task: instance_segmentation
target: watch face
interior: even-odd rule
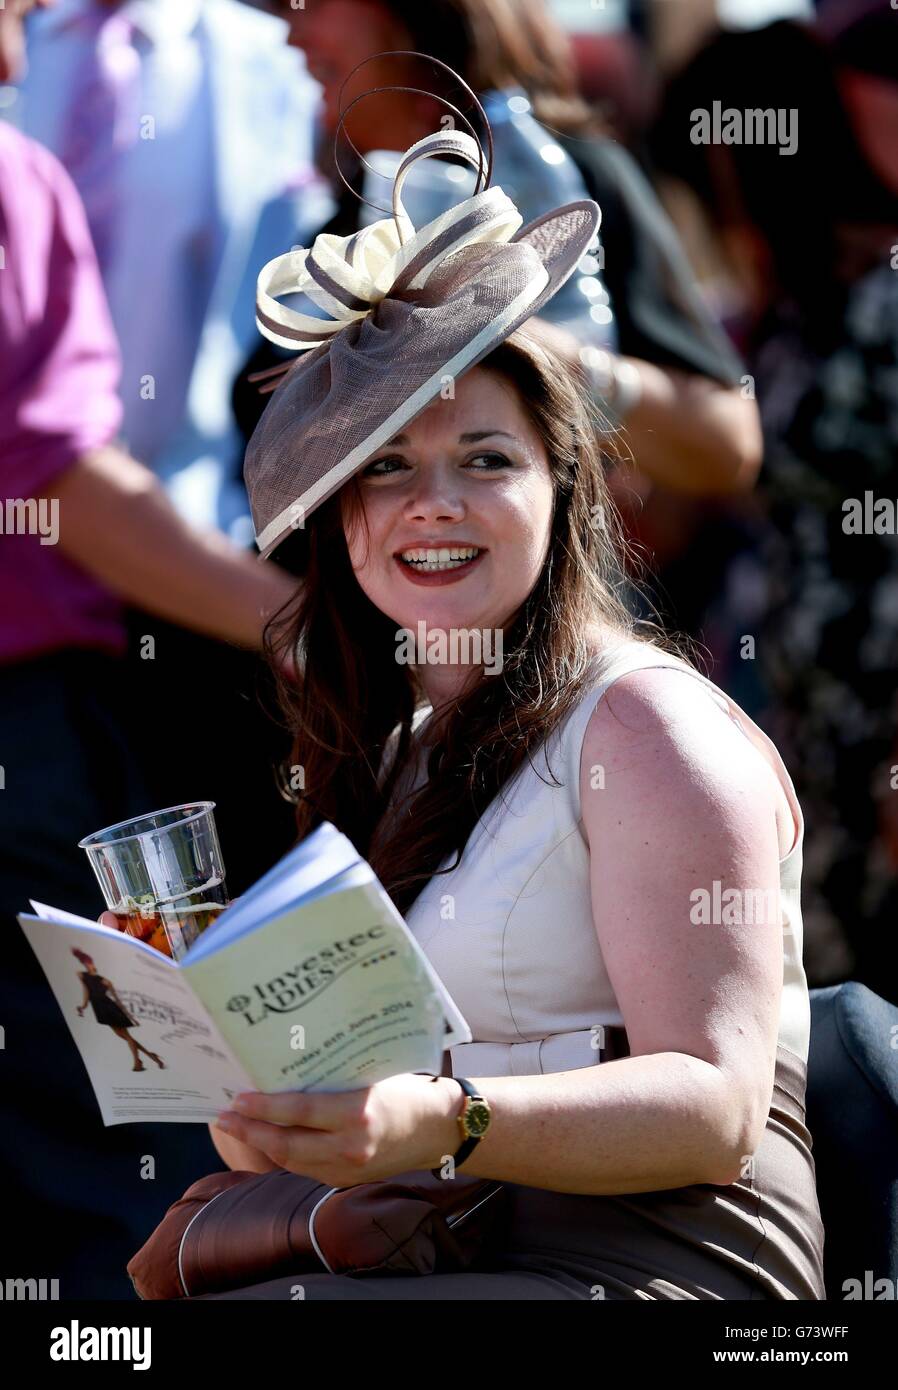
[[[490,1112],[488,1106],[482,1102],[473,1102],[468,1106],[465,1116],[465,1128],[470,1137],[481,1137],[487,1129],[490,1121]]]

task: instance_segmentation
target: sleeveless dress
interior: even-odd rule
[[[131,1027],[136,1026],[131,1019],[107,993],[111,982],[96,974],[83,971],[78,973],[88,992],[88,997],[97,1022],[112,1027]]]
[[[559,725],[542,749],[520,768],[476,824],[456,870],[429,881],[405,919],[470,1025],[474,1041],[450,1049],[452,1074],[473,1077],[551,1073],[599,1064],[621,1053],[595,1050],[596,1025],[619,1037],[625,1024],[603,961],[591,908],[588,844],[579,805],[580,760],[585,731],[598,701],[613,682],[633,670],[674,666],[703,685],[754,744],[771,752],[799,828],[795,844],[779,864],[783,915],[783,979],[774,1088],[766,1129],[747,1176],[728,1186],[698,1184],[665,1191],[608,1196],[560,1193],[506,1183],[512,1212],[502,1249],[482,1271],[415,1277],[302,1275],[305,1299],[499,1300],[503,1299],[720,1300],[824,1300],[823,1236],[804,1101],[810,1025],[809,999],[803,966],[800,891],[803,820],[790,778],[772,742],[717,686],[678,658],[642,643],[628,640],[603,660],[602,677]],[[280,1297],[280,1280],[236,1294],[246,1299]],[[419,745],[416,769],[402,789],[420,784],[425,758]],[[418,731],[429,709],[417,712],[412,730]]]

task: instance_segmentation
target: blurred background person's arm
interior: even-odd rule
[[[260,267],[282,250],[306,218],[316,218],[315,174],[311,167],[311,111],[316,91],[297,51],[286,47],[284,21],[235,0],[69,0],[31,18],[28,34],[29,68],[8,111],[15,125],[57,156],[74,183],[84,206],[123,366],[119,383],[122,446],[161,479],[179,514],[195,527],[223,531],[242,548],[251,547],[253,531],[241,469],[243,456],[227,403],[232,379],[255,337],[255,279]]]
[[[560,326],[541,319],[531,325],[548,347],[568,362],[572,370],[580,370],[617,437],[620,460],[626,465],[631,454],[634,467],[652,481],[673,492],[699,497],[717,496],[750,488],[758,476],[762,455],[762,436],[756,405],[739,387],[727,385],[695,371],[662,366],[640,358],[583,348],[575,336]]]
[[[0,195],[0,223],[7,261],[0,288],[0,395],[4,406],[0,423],[0,460],[6,495],[59,502],[58,551],[118,597],[185,626],[248,647],[260,647],[265,618],[295,592],[295,582],[275,567],[262,565],[221,534],[194,529],[180,517],[157,478],[147,469],[112,446],[122,410],[116,393],[119,359],[83,210],[68,176],[52,155],[6,126],[2,131],[5,177]],[[11,583],[46,596],[46,610],[27,642],[31,648],[56,645],[51,623],[68,585],[84,594],[84,579],[76,577],[31,536],[6,538]]]
[[[90,450],[75,461],[44,490],[59,500],[59,546],[62,552],[127,601],[183,626],[251,648],[259,648],[264,621],[295,593],[297,583],[276,566],[260,564],[254,556],[240,549],[221,532],[199,530],[183,520],[155,475],[118,448],[109,447]]]

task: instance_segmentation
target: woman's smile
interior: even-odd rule
[[[470,547],[450,547],[432,548],[416,547],[398,554],[394,558],[405,578],[414,584],[429,587],[440,587],[461,581],[483,562],[487,555],[487,550]]]

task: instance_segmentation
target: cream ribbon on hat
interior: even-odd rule
[[[317,236],[311,249],[297,249],[274,258],[263,267],[257,279],[257,327],[265,337],[284,348],[301,352],[323,344],[350,323],[366,318],[389,293],[401,274],[406,276],[404,289],[422,289],[433,270],[453,253],[471,244],[507,244],[523,224],[523,217],[500,187],[489,188],[464,200],[416,231],[401,200],[402,187],[412,165],[419,159],[453,153],[479,168],[482,154],[474,139],[464,131],[448,130],[427,136],[409,148],[395,174],[392,195],[393,214],[347,237],[324,233]],[[286,307],[275,296],[302,292],[329,317],[321,318]]]

